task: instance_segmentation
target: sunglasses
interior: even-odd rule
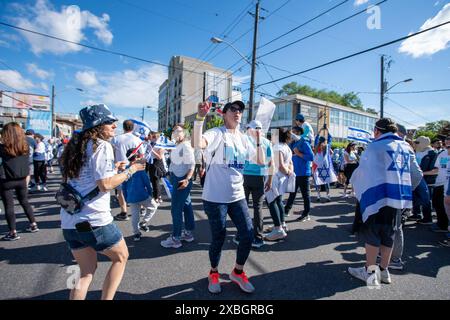
[[[234,113],[235,113],[239,111],[239,113],[242,113],[242,110],[239,108],[233,107],[235,106],[230,106],[228,110],[229,110]]]

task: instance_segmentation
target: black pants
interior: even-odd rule
[[[304,215],[308,215],[310,211],[310,188],[309,181],[310,177],[308,176],[296,176],[295,191],[296,192],[290,193],[290,194],[285,207],[284,208],[285,214],[288,214],[292,207],[297,194],[298,188],[300,188],[302,195],[304,203]]]
[[[4,207],[5,211],[6,219],[10,230],[16,230],[16,220],[14,210],[14,200],[13,191],[15,190],[17,198],[25,213],[30,223],[34,223],[35,221],[32,208],[28,201],[28,187],[26,183],[26,178],[18,180],[9,180],[11,181],[3,180],[0,183],[0,192]]]
[[[197,179],[197,175],[200,175],[200,171],[202,166],[201,164],[196,164],[195,167],[193,175],[193,181],[196,181]]]
[[[47,170],[46,161],[33,161],[34,167],[34,176],[36,184],[40,184],[41,181],[44,184],[46,184],[47,180]]]
[[[264,176],[244,175],[244,188],[247,205],[249,204],[249,200],[250,194],[252,195],[253,209],[254,212],[253,221],[254,237],[263,240],[263,224],[262,209],[264,198]]]
[[[153,198],[156,200],[160,198],[161,197],[161,193],[159,184],[160,180],[160,172],[157,168],[154,163],[152,164],[147,164],[146,170],[147,169],[152,186],[153,192]]]
[[[432,201],[432,203],[437,215],[437,225],[440,229],[447,230],[449,221],[446,212],[444,202],[444,186],[437,186],[433,188]]]

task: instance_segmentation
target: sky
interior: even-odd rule
[[[213,44],[209,39],[214,36],[223,38],[242,54],[251,57],[254,18],[247,12],[254,12],[256,1],[244,0],[217,1],[213,0],[116,0],[102,1],[30,0],[12,1],[0,0],[0,22],[5,23],[91,46],[140,58],[148,62],[111,54],[48,38],[0,25],[0,89],[49,95],[54,84],[56,93],[55,112],[76,113],[84,106],[95,103],[106,103],[121,120],[128,118],[140,119],[145,105],[145,119],[152,127],[157,128],[158,87],[167,77],[167,66],[172,56],[180,55],[204,59],[218,67],[232,70],[235,83],[244,90],[244,100],[248,100],[250,65],[241,59],[240,54],[225,43]],[[388,0],[367,12],[365,9],[383,0],[261,0],[261,19],[259,23],[255,99],[259,101],[261,92],[274,96],[284,84],[293,81],[320,89],[334,90],[340,93],[357,92],[365,107],[380,110],[380,55],[386,55],[390,64],[385,76],[391,86],[410,77],[413,81],[399,84],[392,89],[385,102],[385,113],[409,128],[421,126],[427,122],[450,118],[450,92],[432,92],[416,94],[394,94],[404,92],[444,89],[450,89],[450,24],[430,32],[322,68],[270,84],[260,85],[272,80],[284,77],[445,22],[450,20],[450,1],[434,0]],[[338,25],[270,54],[265,54],[319,30],[363,10],[364,12]],[[305,25],[274,41],[270,41],[302,24]],[[333,7],[337,7],[307,24],[304,23]]]

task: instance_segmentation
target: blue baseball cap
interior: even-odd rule
[[[83,108],[79,113],[81,119],[83,124],[82,131],[86,131],[87,130],[103,124],[116,122],[118,120],[109,109],[105,104],[97,104],[99,105],[94,105]]]
[[[304,121],[305,120],[304,116],[300,113],[298,115],[297,113],[296,120],[300,121]]]

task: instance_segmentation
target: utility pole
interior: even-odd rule
[[[141,119],[142,117],[142,122],[144,122],[144,117],[145,107],[142,108],[142,112]]]
[[[54,107],[55,91],[55,87],[56,86],[52,85],[52,89],[51,106],[51,138],[53,138],[54,124]]]
[[[203,75],[203,87],[202,100],[203,102],[206,101],[206,72],[204,72]]]
[[[252,120],[253,116],[254,93],[255,76],[256,66],[256,60],[257,40],[258,30],[259,16],[260,4],[260,0],[258,0],[256,4],[254,28],[253,46],[252,57],[251,79],[250,88],[249,104],[248,121],[249,122]]]
[[[383,118],[384,116],[384,104],[385,86],[384,71],[385,63],[384,59],[385,57],[383,54],[381,57],[381,79],[380,98],[380,117]]]

